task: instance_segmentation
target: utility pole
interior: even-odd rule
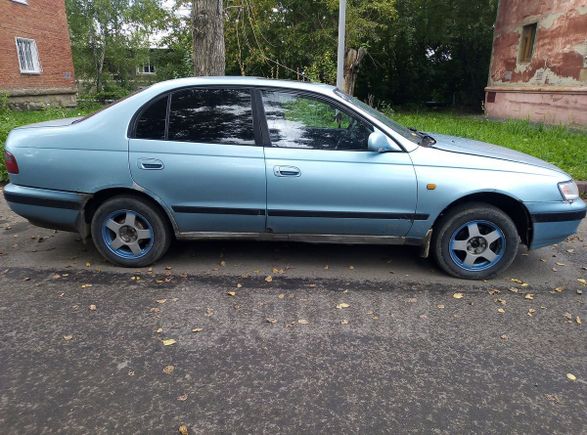
[[[346,20],[346,0],[339,0],[339,16],[338,39],[337,67],[337,83],[336,85],[339,90],[344,90],[344,73],[345,51],[345,42]]]

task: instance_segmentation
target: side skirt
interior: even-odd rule
[[[417,239],[395,236],[364,235],[314,234],[285,234],[265,233],[243,232],[185,232],[179,234],[177,238],[181,240],[245,240],[268,241],[288,241],[308,243],[342,244],[401,245],[406,245],[419,246],[425,242],[421,239]]]

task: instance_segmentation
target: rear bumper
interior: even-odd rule
[[[530,214],[533,226],[533,235],[529,249],[535,249],[561,242],[571,235],[576,233],[582,219],[586,217],[586,207],[583,201],[579,200],[570,204],[566,202],[553,203],[543,203],[536,207],[530,210]]]
[[[4,189],[4,196],[9,206],[14,212],[30,221],[34,225],[47,228],[73,232],[79,232],[84,225],[83,208],[92,195],[72,192],[59,191],[19,186],[12,184],[7,184]]]

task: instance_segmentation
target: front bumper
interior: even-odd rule
[[[572,203],[564,202],[554,202],[534,203],[526,204],[530,212],[533,228],[533,235],[529,249],[535,249],[561,242],[571,235],[576,233],[582,219],[586,217],[586,207],[584,201],[578,200]]]
[[[30,221],[34,225],[47,228],[73,232],[80,232],[85,224],[83,210],[86,203],[92,195],[72,192],[60,191],[20,186],[12,184],[7,184],[4,189],[4,196],[10,208],[16,213]]]

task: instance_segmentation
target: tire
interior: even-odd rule
[[[451,275],[460,278],[475,280],[481,280],[494,277],[508,268],[517,256],[520,238],[515,225],[509,216],[496,207],[482,203],[470,203],[456,207],[443,216],[435,226],[431,246],[433,256],[440,268]]]
[[[124,195],[111,198],[99,206],[92,219],[91,226],[92,238],[97,249],[103,257],[114,264],[126,267],[144,267],[152,264],[161,258],[167,251],[171,243],[172,235],[165,216],[148,202],[137,197],[128,195]]]

